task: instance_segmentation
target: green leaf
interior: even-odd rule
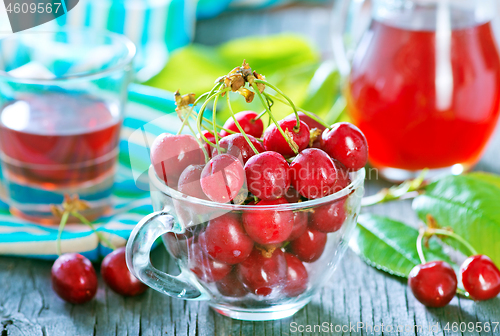
[[[500,267],[500,176],[484,173],[471,173],[463,175],[445,177],[429,185],[423,195],[417,197],[413,202],[413,207],[421,219],[425,221],[428,214],[432,215],[440,227],[450,227],[458,234],[468,241],[478,252],[489,256]],[[446,239],[446,243],[460,250],[466,255],[470,252],[460,244],[450,239]]]
[[[180,89],[181,94],[185,94],[193,92],[198,95],[210,90],[213,86],[216,79],[222,75],[226,74],[232,69],[219,54],[215,48],[198,45],[192,45],[173,51],[168,62],[164,69],[157,75],[147,82],[145,84],[173,92]]]
[[[376,268],[397,276],[403,277],[407,277],[413,267],[420,263],[416,246],[416,242],[419,231],[402,223],[388,218],[369,214],[364,214],[359,216],[358,223],[353,237],[350,243],[351,248],[370,265]],[[429,240],[429,248],[424,247],[424,251],[427,261],[438,260],[443,260],[453,265],[453,264],[435,237]]]
[[[308,41],[300,36],[287,34],[264,37],[249,37],[233,40],[222,45],[218,48],[218,52],[227,64],[231,65],[231,69],[240,65],[245,59],[254,70],[266,76],[300,65],[309,63],[316,64],[319,60],[319,56]],[[293,72],[288,74],[293,76]]]

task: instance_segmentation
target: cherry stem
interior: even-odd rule
[[[425,230],[426,229],[422,228],[419,230],[419,234],[417,239],[416,246],[419,258],[422,264],[425,264],[426,262],[425,256],[423,252],[423,238],[425,235]]]
[[[220,87],[221,83],[217,83],[211,90],[212,91],[203,94],[198,97],[194,102],[192,106],[190,111],[189,111],[187,116],[185,117],[181,126],[177,134],[178,135],[182,133],[183,129],[188,121],[188,120],[192,113],[194,109],[194,108],[201,100],[202,99],[207,96],[211,96],[215,90],[216,90]]]
[[[287,100],[289,105],[291,106],[295,114],[296,118],[296,127],[295,125],[294,130],[297,134],[300,130],[300,118],[296,107],[292,100],[286,95],[278,88],[272,84],[264,80],[257,79],[253,82],[263,84],[270,87],[271,88]]]
[[[472,245],[462,237],[459,235],[453,232],[447,230],[441,229],[428,228],[425,232],[425,234],[429,236],[436,235],[442,235],[447,236],[453,238],[458,241],[468,249],[472,256],[473,255],[477,255],[478,253]]]
[[[265,110],[263,111],[256,116],[256,117],[251,120],[254,120],[255,121],[260,119],[263,115],[267,113],[267,110]]]
[[[329,129],[331,129],[331,125],[328,124],[320,118],[316,116],[311,112],[303,109],[299,107],[299,108],[296,109],[301,112],[302,112],[312,119],[316,121],[325,127]],[[289,105],[289,104],[287,101],[280,98],[274,95],[267,93],[263,93],[267,96],[282,103]]]
[[[219,97],[219,95],[218,94],[215,98],[214,103],[212,114],[213,125],[213,129],[215,141],[216,149],[218,154],[220,154],[219,137],[217,132],[216,123],[216,115],[217,105]]]
[[[226,89],[216,91],[216,92],[209,96],[208,96],[197,115],[197,124],[198,132],[200,136],[200,142],[202,140],[209,144],[211,146],[217,148],[217,145],[208,140],[203,134],[201,127],[203,118],[203,114],[206,108],[206,107],[210,101],[220,94],[226,93],[231,89],[229,88],[224,88]],[[205,161],[208,162],[209,158],[208,153],[205,147],[200,143],[201,147],[205,155]]]
[[[261,101],[262,104],[266,110],[274,124],[275,124],[279,131],[287,142],[292,150],[293,150],[295,154],[299,154],[296,148],[291,144],[291,140],[290,139],[283,130],[273,115],[265,101],[263,96],[260,92],[256,84],[254,83],[253,83],[251,84],[254,90]]]
[[[428,171],[429,170],[424,169],[420,175],[415,179],[406,181],[399,185],[396,185],[390,188],[385,188],[381,190],[376,194],[371,196],[365,197],[362,200],[362,206],[365,207],[388,202],[390,201],[408,199],[413,198],[421,194],[426,185],[425,181],[425,177]]]
[[[89,221],[82,215],[79,213],[75,211],[74,211],[70,214],[77,218],[84,224],[90,227],[92,230],[97,236],[100,241],[105,243],[107,246],[113,250],[117,249],[116,248],[101,232],[97,231],[93,224]]]
[[[184,128],[189,121],[189,116],[190,118],[192,111],[193,113],[193,107],[191,107],[190,110],[187,115],[184,119],[181,126],[178,131],[177,134],[178,135],[180,135],[182,132]]]
[[[216,124],[216,126],[219,130],[223,130],[231,134],[235,134],[239,132],[236,132],[222,127]],[[207,126],[203,124],[202,125],[202,126],[204,129],[209,131],[212,132],[212,129]],[[211,127],[213,124],[212,122],[205,118],[203,118],[203,121],[207,122]]]
[[[259,154],[259,152],[258,151],[250,140],[238,121],[237,120],[233,111],[230,100],[229,94],[227,94],[227,97],[226,97],[229,110],[232,116],[232,118],[234,122],[238,129],[244,137],[247,142],[254,152],[255,154]]]
[[[59,256],[62,254],[61,247],[61,236],[65,226],[69,217],[69,213],[66,211],[64,211],[61,217],[61,221],[60,221],[57,239],[57,243],[56,247],[57,253]]]

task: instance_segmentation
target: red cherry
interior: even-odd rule
[[[190,238],[188,243],[189,253],[189,260],[188,265],[190,270],[201,280],[207,282],[211,282],[218,281],[224,278],[232,270],[232,266],[214,260],[209,257],[203,250],[200,243],[194,242],[193,238]],[[202,235],[205,233],[201,233],[199,239],[203,241]]]
[[[245,171],[247,179],[248,190],[257,197],[264,200],[274,200],[284,196],[290,186],[289,165],[282,155],[278,153],[269,151],[253,156],[245,165]]]
[[[301,260],[305,262],[314,262],[320,258],[324,250],[326,244],[327,238],[326,233],[321,232],[311,228],[308,228],[300,237],[290,242],[290,247],[293,253]]]
[[[327,129],[322,133],[321,144],[321,148],[329,155],[333,158],[341,162],[348,170],[353,171],[359,170],[365,166],[368,160],[368,145],[365,136],[357,127],[350,123],[344,122],[333,124],[331,130]]]
[[[217,288],[220,294],[230,297],[244,297],[247,293],[246,289],[237,277],[237,272],[233,271],[224,278],[216,283]]]
[[[203,191],[213,202],[226,203],[234,199],[238,194],[245,182],[245,175],[243,167],[239,160],[233,156],[226,154],[220,154],[211,159],[205,166],[202,172],[200,182]]]
[[[256,138],[261,138],[264,128],[263,123],[261,119],[253,120],[259,115],[252,111],[243,111],[235,114],[236,119],[244,131],[247,135],[251,135]],[[231,116],[225,123],[223,127],[224,128],[231,130],[235,132],[240,133],[240,132],[234,121]],[[230,134],[223,130],[220,132],[222,136],[226,136]]]
[[[296,189],[292,186],[290,186],[290,187],[286,192],[284,196],[286,200],[290,203],[296,203],[300,201],[301,200],[301,196]]]
[[[96,294],[98,285],[96,273],[94,268],[90,261],[85,257],[76,253],[68,253],[60,256],[54,263],[51,270],[52,287],[59,297],[68,302],[75,304],[80,304],[90,301]]]
[[[206,253],[214,259],[221,262],[229,264],[234,264],[239,263],[246,259],[251,253],[254,244],[252,240],[246,233],[236,214],[229,213],[211,220],[210,221],[204,233],[204,240],[202,244]]]
[[[241,133],[226,136],[219,141],[219,146],[227,150],[225,153],[233,156],[240,159],[245,164],[248,160],[250,158],[255,155],[255,153],[248,143],[245,138]],[[258,140],[249,134],[248,137],[251,142],[257,150],[260,153],[264,152],[264,148]],[[216,148],[212,148],[212,157],[218,155],[218,152]]]
[[[408,278],[408,284],[417,300],[426,306],[431,307],[444,307],[452,300],[456,292],[457,286],[457,278],[454,270],[448,263],[441,261],[434,261],[415,266],[411,271]]]
[[[308,279],[308,274],[306,269],[302,262],[298,258],[293,255],[289,253],[285,253],[285,256],[287,264],[287,278],[286,283],[284,289],[285,294],[290,297],[295,297],[302,293],[307,289]]]
[[[313,211],[310,215],[310,227],[319,231],[327,233],[332,232],[336,232],[341,228],[347,217],[347,214],[345,206],[345,197],[343,199],[331,202],[327,204],[322,205],[313,209]]]
[[[302,112],[298,112],[299,118],[302,121],[307,124],[311,131],[314,128],[319,129],[317,130],[323,131],[326,127],[312,118],[308,116],[304,113]],[[294,112],[283,119],[288,119],[295,120],[296,122],[296,117]],[[315,114],[311,113],[319,119],[321,118]]]
[[[254,294],[264,296],[270,295],[274,289],[278,289],[285,284],[287,275],[287,269],[286,260],[283,252],[278,248],[276,248],[270,258],[264,257],[261,251],[257,249],[254,249],[248,258],[237,266],[238,272],[238,277],[247,289]]]
[[[201,199],[208,200],[208,198],[203,191],[200,182],[202,172],[204,168],[204,165],[189,165],[182,173],[179,178],[178,185],[178,191],[187,195],[190,196]]]
[[[296,155],[292,149],[278,129],[275,124],[271,124],[265,131],[263,139],[264,148],[268,151],[274,151],[279,153],[286,157],[292,156]],[[296,120],[284,119],[278,122],[278,123],[284,131],[288,130],[299,149],[299,152],[303,150],[308,146],[310,137],[310,130],[306,123],[300,120],[300,129],[298,133],[293,129],[296,125]]]
[[[308,148],[297,155],[290,166],[290,172],[292,184],[297,191],[303,196],[309,199],[314,199],[323,197],[332,194],[337,181],[337,170],[331,158],[322,150],[314,148]]]
[[[248,210],[242,215],[244,227],[248,235],[256,242],[263,245],[274,244],[278,244],[286,240],[289,236],[293,229],[294,221],[294,216],[292,210]],[[281,198],[276,200],[268,201],[263,200],[257,203],[258,206],[286,204],[289,203],[283,198]]]
[[[307,229],[308,219],[308,213],[304,211],[295,211],[293,212],[294,216],[294,222],[292,231],[287,239],[291,241],[296,239],[302,235],[305,231]]]
[[[332,159],[336,168],[337,168],[337,181],[334,187],[333,188],[333,193],[340,191],[348,186],[352,182],[350,178],[349,172],[346,168],[346,167],[336,160]]]
[[[462,281],[465,289],[474,300],[487,300],[496,297],[500,292],[500,271],[490,258],[484,255],[476,255],[470,257],[465,260],[460,269],[462,276]]]
[[[125,247],[121,247],[106,256],[103,260],[101,266],[101,274],[105,282],[112,290],[121,295],[128,296],[135,296],[143,293],[148,287],[135,277],[129,270],[126,263],[125,251]]]
[[[164,133],[158,136],[154,141],[151,147],[150,155],[153,166],[158,177],[162,178],[170,187],[177,187],[177,180],[185,168],[190,165],[204,164],[204,155],[196,139],[190,135],[176,135]]]
[[[215,144],[216,142],[215,137],[213,133],[207,130],[203,130],[202,133],[211,143]],[[198,140],[199,138],[204,145],[204,146],[207,151],[208,154],[211,158],[212,149],[213,147],[207,143],[206,142],[200,135],[201,134],[197,134]],[[219,139],[223,138],[221,137],[223,136],[219,135]]]

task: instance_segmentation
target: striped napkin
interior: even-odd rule
[[[121,135],[119,159],[113,194],[113,212],[95,222],[97,229],[116,246],[124,246],[131,231],[141,218],[152,212],[147,181],[136,178],[142,175],[150,164],[147,145],[140,141],[136,141],[132,135],[139,129],[148,133],[147,137],[151,139],[163,132],[175,131],[180,126],[180,122],[175,114],[164,113],[174,111],[175,107],[171,94],[165,91],[139,85],[131,85],[124,123]],[[37,258],[50,259],[57,259],[56,248],[56,242],[58,231],[57,226],[38,225],[15,217],[10,214],[4,199],[0,204],[0,254]],[[63,252],[79,252],[95,262],[112,250],[100,244],[95,232],[83,224],[68,224],[62,234],[61,247]],[[131,156],[134,164],[134,174],[131,168]]]

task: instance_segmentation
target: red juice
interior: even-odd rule
[[[0,111],[0,146],[4,168],[7,178],[21,184],[40,185],[45,189],[72,188],[86,182],[92,181],[113,173],[113,168],[116,160],[121,120],[119,114],[103,102],[84,95],[53,93],[40,95],[27,95],[5,105]]]
[[[499,114],[500,96],[500,60],[490,22],[452,30],[448,59],[439,59],[440,45],[435,31],[406,30],[375,21],[361,43],[355,56],[347,91],[348,105],[352,119],[366,135],[370,148],[370,163],[376,167],[388,167],[409,170],[419,170],[425,168],[442,168],[460,164],[469,167],[478,161],[495,127]]]

